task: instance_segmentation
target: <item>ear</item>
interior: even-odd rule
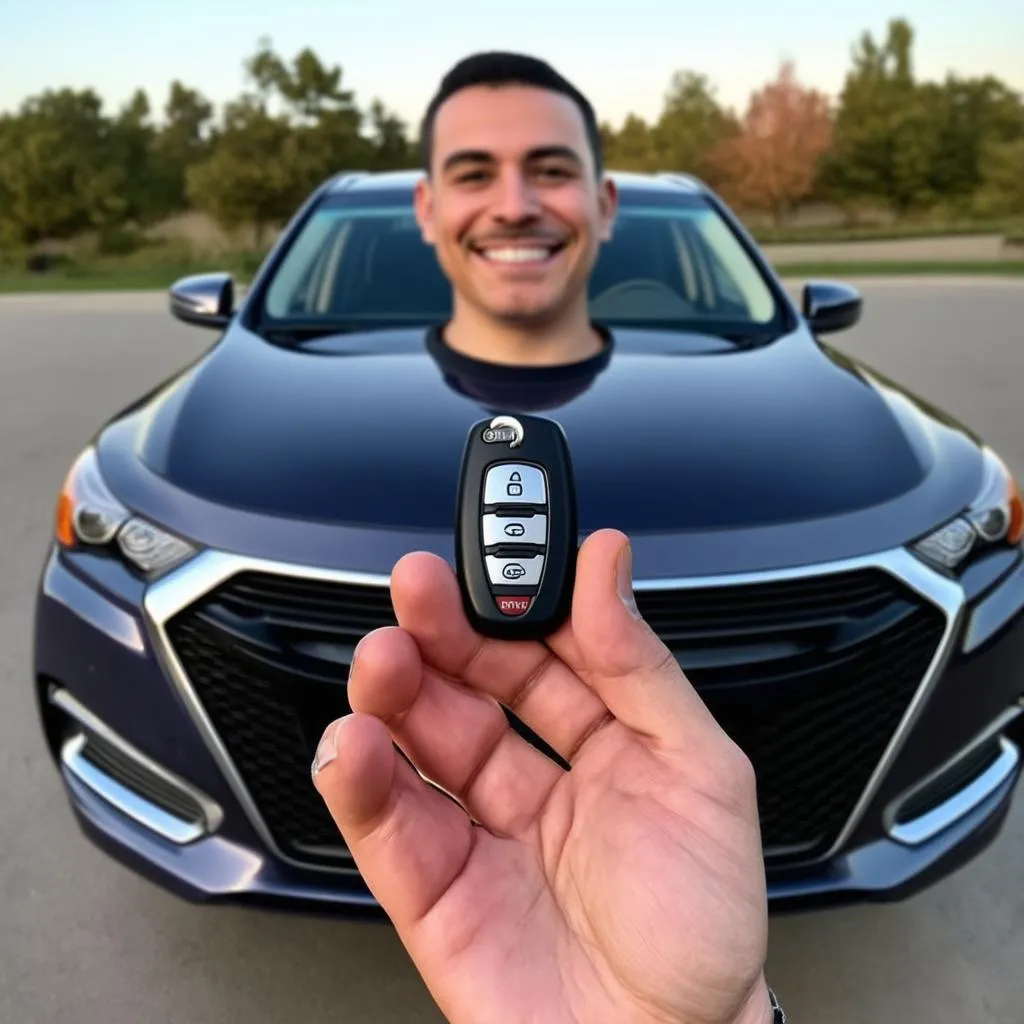
[[[601,180],[598,199],[601,225],[601,241],[607,241],[611,238],[613,224],[618,211],[619,204],[617,187],[611,178],[606,177]]]
[[[427,244],[434,245],[435,239],[433,209],[433,190],[428,178],[424,177],[417,182],[414,193],[414,209],[423,239]]]

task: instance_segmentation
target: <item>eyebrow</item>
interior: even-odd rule
[[[577,165],[582,166],[583,161],[575,150],[569,146],[553,144],[534,148],[527,153],[527,160],[535,160],[555,157],[568,159]],[[488,163],[494,160],[493,154],[485,150],[464,149],[456,151],[447,157],[443,164],[443,170],[447,171],[460,164],[469,163]]]

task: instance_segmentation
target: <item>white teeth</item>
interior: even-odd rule
[[[516,262],[538,261],[546,259],[550,255],[550,250],[542,248],[531,249],[519,248],[505,248],[501,249],[489,249],[484,251],[483,255],[490,260],[509,263]]]

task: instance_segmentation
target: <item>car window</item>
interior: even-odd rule
[[[603,244],[588,286],[592,318],[610,325],[664,327],[717,332],[765,327],[779,315],[772,291],[726,222],[713,207],[699,200],[675,204],[622,204],[609,241]],[[289,250],[266,291],[264,317],[281,324],[293,321],[337,322],[342,329],[436,322],[451,315],[451,290],[431,247],[423,242],[410,204],[358,206],[332,197],[312,215]]]

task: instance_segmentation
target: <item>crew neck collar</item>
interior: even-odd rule
[[[445,370],[475,376],[508,379],[515,376],[525,380],[559,379],[597,372],[608,363],[614,347],[614,337],[608,328],[592,322],[591,326],[602,339],[602,346],[599,352],[586,358],[561,364],[539,365],[504,364],[481,359],[458,351],[449,346],[444,336],[447,325],[446,321],[430,326],[427,331],[426,342],[428,350],[442,365]]]
[[[447,383],[461,394],[498,409],[518,408],[522,411],[548,409],[564,404],[588,389],[597,377],[608,365],[614,351],[615,337],[607,327],[595,323],[591,325],[601,337],[603,344],[599,352],[583,359],[556,365],[523,365],[495,363],[454,350],[446,342],[444,332],[447,325],[447,321],[430,326],[425,333],[425,347],[441,370]]]

